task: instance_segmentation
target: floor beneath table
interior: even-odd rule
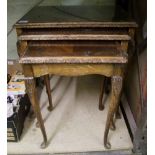
[[[103,151],[107,151],[103,145],[103,137],[108,107],[109,101],[109,97],[105,95],[104,98],[106,102],[106,106],[104,111],[99,111],[98,107],[99,91],[100,93],[101,76],[92,75],[94,76],[70,77],[62,77],[54,76],[51,78],[51,82],[53,102],[55,108],[51,113],[47,109],[48,103],[48,99],[46,94],[45,87],[44,87],[40,97],[40,104],[43,117],[47,133],[49,144],[46,149],[40,149],[40,145],[42,141],[42,136],[39,128],[36,128],[36,119],[31,118],[27,117],[21,140],[21,141],[17,143],[13,143],[9,142],[7,146],[8,148],[8,154],[28,154],[51,153],[61,153],[80,152]],[[125,123],[123,116],[122,119],[116,121],[116,131],[110,131],[109,135],[109,139],[112,146],[112,150],[122,150],[131,151],[133,146]]]

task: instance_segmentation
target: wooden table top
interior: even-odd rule
[[[137,27],[137,25],[127,12],[124,10],[119,6],[112,6],[108,5],[110,6],[39,6],[35,7],[31,10],[24,16],[15,24],[15,27],[19,28],[26,27],[55,27],[105,27],[115,27],[113,26],[122,27]]]

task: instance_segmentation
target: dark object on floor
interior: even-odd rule
[[[7,118],[7,141],[10,142],[18,142],[20,139],[24,125],[24,122],[27,115],[30,109],[30,105],[31,105],[27,94],[25,95],[23,96],[25,97],[21,97],[19,104],[19,109],[16,110],[18,111],[14,113],[11,117]]]

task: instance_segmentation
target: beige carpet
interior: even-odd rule
[[[47,133],[49,144],[46,149],[40,149],[40,145],[42,141],[42,137],[40,129],[35,127],[36,120],[28,117],[25,123],[25,127],[22,136],[21,141],[17,143],[8,143],[8,154],[15,154],[52,153],[58,153],[79,152],[102,151],[106,150],[103,145],[103,137],[109,99],[107,96],[106,103],[106,107],[104,111],[98,111],[98,102],[100,87],[101,80],[101,76],[93,76],[89,76],[75,77],[74,78],[68,77],[62,77],[54,76],[51,80],[52,93],[53,101],[55,108],[52,112],[48,112],[47,108],[48,104],[48,99],[46,94],[45,87],[44,88],[40,98],[41,109]],[[130,150],[132,147],[132,143],[123,118],[116,121],[116,131],[110,131],[109,135],[109,139],[112,146],[112,150],[119,150],[117,149],[126,150]]]

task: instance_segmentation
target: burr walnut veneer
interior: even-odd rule
[[[128,60],[128,53],[127,53],[129,41],[133,38],[136,25],[129,17],[127,13],[118,6],[58,6],[60,7],[52,6],[41,6],[34,8],[18,21],[15,25],[18,37],[17,46],[19,58],[19,62],[22,64],[25,77],[27,91],[38,120],[39,125],[43,135],[43,141],[42,145],[43,148],[47,146],[47,137],[41,113],[38,101],[36,96],[35,79],[37,77],[44,76],[46,81],[47,91],[50,99],[50,95],[49,90],[50,88],[48,83],[49,79],[48,75],[52,74],[70,76],[78,76],[92,74],[99,74],[107,77],[111,77],[112,88],[111,91],[111,99],[109,105],[109,109],[106,122],[104,136],[104,144],[106,148],[111,148],[110,144],[107,139],[110,126],[113,122],[114,115],[119,104],[119,100],[121,93],[125,66]],[[49,109],[53,108],[51,99]]]

